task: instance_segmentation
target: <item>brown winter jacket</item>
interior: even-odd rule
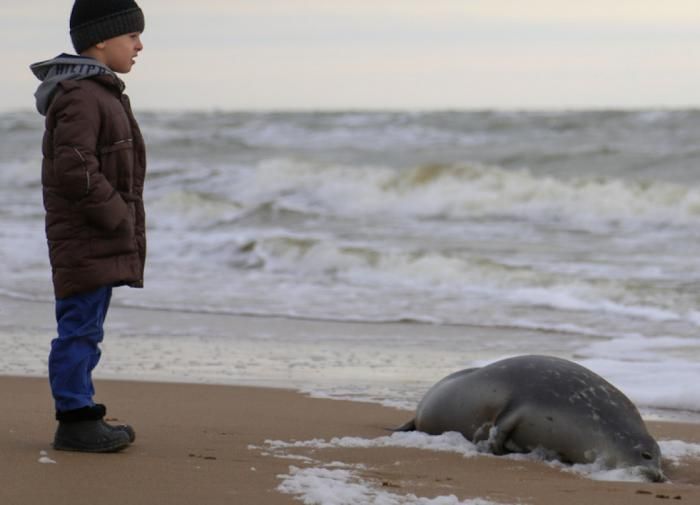
[[[115,76],[107,74],[80,80],[68,80],[60,82],[46,114],[46,128],[42,145],[44,158],[42,168],[43,199],[46,212],[46,230],[55,296],[59,299],[93,290],[106,285],[142,287],[146,252],[145,217],[142,197],[146,165],[144,142],[130,107],[128,97],[122,93],[122,84]]]

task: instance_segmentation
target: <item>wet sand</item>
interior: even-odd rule
[[[248,387],[117,381],[97,381],[97,400],[108,405],[108,418],[133,424],[138,435],[134,445],[119,454],[94,455],[54,451],[50,444],[55,426],[47,379],[0,377],[0,393],[6,407],[0,420],[0,502],[6,505],[49,504],[54,505],[111,504],[299,504],[298,497],[277,490],[291,468],[324,467],[332,462],[365,465],[355,472],[364,486],[401,498],[409,494],[429,498],[452,495],[463,501],[478,497],[501,503],[588,505],[595,504],[700,503],[700,466],[697,460],[678,466],[666,464],[664,469],[672,483],[602,482],[567,473],[539,462],[484,456],[466,458],[456,454],[404,448],[368,448],[290,449],[283,454],[265,449],[267,440],[291,441],[350,436],[373,438],[387,435],[386,428],[401,424],[411,413],[374,404],[309,398],[291,390]],[[658,439],[700,443],[700,424],[653,422],[648,425]]]

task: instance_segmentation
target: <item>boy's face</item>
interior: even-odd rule
[[[139,32],[134,32],[115,37],[107,40],[101,43],[96,46],[101,50],[99,59],[113,71],[119,73],[128,73],[131,69],[139,52],[143,49]]]

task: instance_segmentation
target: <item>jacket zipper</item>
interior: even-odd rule
[[[85,170],[86,180],[86,186],[85,195],[89,195],[90,185],[90,174],[87,167],[87,162],[85,158],[78,148],[77,147],[73,147],[73,149],[76,153],[82,162]]]

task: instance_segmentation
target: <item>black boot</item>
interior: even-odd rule
[[[54,449],[59,450],[100,453],[107,452],[117,452],[127,447],[133,439],[134,435],[133,429],[127,426],[113,427],[102,420],[107,410],[103,405],[95,405],[95,406],[57,413],[55,418],[60,422],[54,438]]]
[[[135,441],[135,432],[132,426],[125,424],[112,425],[102,421],[107,427],[113,430],[122,431],[126,433],[129,437],[129,442],[132,443]]]

